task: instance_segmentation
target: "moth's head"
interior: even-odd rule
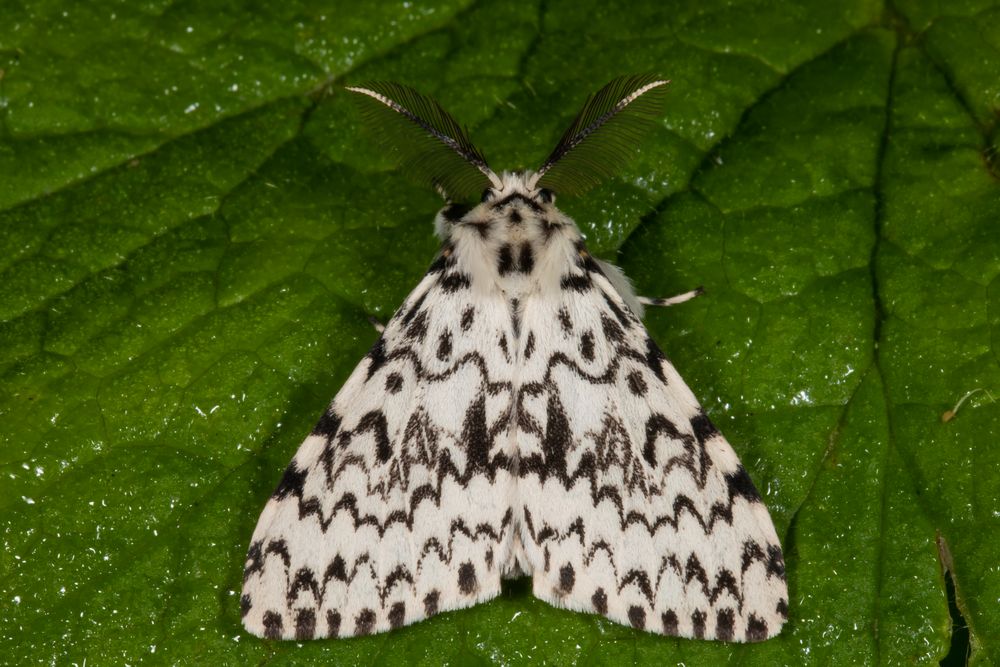
[[[463,221],[482,221],[502,212],[508,215],[542,217],[554,210],[555,193],[548,189],[537,185],[537,176],[535,172],[517,171],[498,174],[499,184],[495,186],[491,184],[482,191],[478,203],[449,202],[440,210],[435,218],[435,232],[442,240],[448,237],[452,226]]]
[[[499,175],[499,185],[492,184],[484,189],[480,196],[480,203],[490,203],[516,193],[522,197],[533,200],[540,204],[550,204],[554,202],[555,194],[552,190],[538,184],[539,173],[531,171],[516,171],[512,172],[504,172]]]
[[[493,205],[513,196],[540,206],[553,206],[556,194],[569,196],[581,194],[615,174],[629,159],[647,130],[660,121],[667,81],[651,75],[634,75],[616,78],[590,97],[548,157],[537,170],[496,173],[489,167],[483,153],[473,145],[466,130],[435,101],[406,86],[387,82],[373,82],[361,87],[348,87],[362,105],[362,110],[381,142],[400,155],[404,172],[435,188],[448,203],[434,221],[439,235],[479,207]]]

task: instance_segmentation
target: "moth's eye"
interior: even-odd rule
[[[459,222],[470,210],[469,206],[458,203],[452,203],[444,208],[441,212],[442,217],[446,220],[453,223]]]
[[[493,198],[493,193],[492,188],[486,188],[483,192],[481,198],[481,202],[485,203],[489,201]]]
[[[554,202],[555,198],[555,194],[551,190],[543,188],[539,191],[538,198],[542,203],[550,203]]]

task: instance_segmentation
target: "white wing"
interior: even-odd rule
[[[295,456],[259,519],[248,553],[241,601],[244,626],[259,637],[304,639],[313,637],[362,635],[398,627],[448,609],[468,606],[499,594],[502,570],[512,551],[512,484],[509,472],[508,429],[511,401],[511,362],[502,345],[509,322],[503,302],[484,295],[470,300],[470,277],[456,268],[449,247],[391,320],[368,356],[360,363]]]
[[[740,641],[763,640],[778,633],[787,615],[787,594],[782,553],[771,519],[748,475],[728,443],[712,424],[681,378],[590,257],[584,253],[568,260],[560,289],[550,289],[524,300],[523,329],[526,337],[517,400],[520,475],[518,493],[525,524],[524,544],[533,572],[533,594],[551,603],[576,610],[600,613],[613,620],[661,634]]]

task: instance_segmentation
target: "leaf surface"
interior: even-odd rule
[[[965,658],[962,645],[952,646],[952,616],[967,626],[973,665],[1000,662],[1000,447],[1000,159],[1000,7],[988,2],[706,2],[685,6],[557,0],[526,6],[451,1],[332,7],[320,2],[77,3],[7,2],[0,26],[0,625],[0,653],[24,664],[540,664],[928,664]],[[586,196],[558,202],[578,221],[595,253],[621,263],[644,295],[670,295],[705,285],[704,297],[647,316],[649,328],[739,453],[768,504],[785,547],[791,596],[789,622],[780,638],[752,646],[665,639],[535,601],[525,580],[510,583],[500,599],[385,635],[348,641],[264,642],[242,632],[238,601],[245,550],[259,511],[310,426],[376,337],[366,317],[388,318],[427,267],[436,249],[430,224],[440,203],[434,194],[408,184],[368,136],[341,86],[372,80],[399,80],[435,97],[465,125],[497,170],[538,165],[591,91],[619,74],[650,70],[671,78],[666,115],[628,170]],[[954,582],[957,604],[950,613],[943,563]],[[977,388],[948,423],[940,415]]]

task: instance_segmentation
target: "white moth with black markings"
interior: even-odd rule
[[[648,75],[618,78],[592,96],[543,166],[534,172],[495,174],[460,126],[437,103],[398,83],[375,83],[351,89],[383,138],[399,153],[404,168],[438,189],[449,202],[434,221],[443,246],[426,275],[403,303],[297,452],[259,519],[246,560],[241,608],[244,625],[255,635],[271,638],[347,637],[382,632],[496,597],[503,578],[531,575],[534,595],[558,607],[604,615],[614,621],[664,635],[753,642],[777,635],[788,613],[782,550],[767,509],[738,458],[640,322],[643,305],[671,305],[699,293],[661,300],[637,298],[622,271],[589,255],[576,223],[555,207],[554,194],[576,195],[614,173],[626,161],[644,131],[660,120],[666,81]],[[482,194],[478,206],[461,204]]]

